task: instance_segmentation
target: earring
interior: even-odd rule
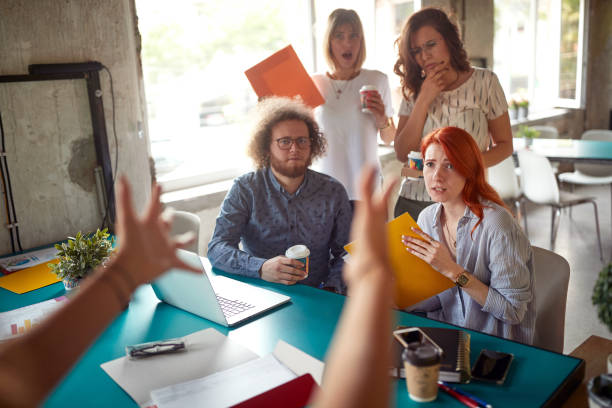
[[[421,78],[425,78],[426,74],[427,73],[423,70],[421,70]]]

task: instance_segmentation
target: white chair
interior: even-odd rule
[[[560,220],[560,210],[564,208],[586,203],[593,204],[595,219],[595,223],[601,259],[603,260],[603,256],[598,217],[597,206],[593,197],[582,197],[575,194],[562,191],[560,192],[552,169],[548,159],[533,152],[528,150],[518,150],[519,163],[521,170],[521,184],[525,198],[532,202],[543,205],[547,205],[551,207],[551,248],[554,248],[554,244]],[[525,231],[528,236],[527,221],[525,216]]]
[[[522,194],[515,171],[514,161],[511,155],[498,164],[488,168],[488,182],[497,192],[504,201],[511,201],[514,205],[516,209],[516,213],[520,219],[521,213],[521,206]]]
[[[199,253],[199,240],[200,220],[198,216],[192,213],[184,211],[174,211],[173,215],[172,228],[170,235],[175,236],[190,232],[194,232],[196,239],[192,244],[184,248],[186,250]]]
[[[567,261],[561,256],[551,251],[536,246],[532,247],[534,255],[535,290],[536,304],[536,318],[533,345],[560,353],[563,353],[564,337],[564,330],[567,294],[570,274],[570,267]]]
[[[558,176],[560,181],[566,183],[570,183],[573,191],[573,185],[602,185],[609,184],[611,192],[611,215],[612,213],[612,165],[606,164],[596,164],[576,162],[574,166],[576,170],[572,173],[563,173]],[[591,140],[608,141],[612,142],[612,130],[589,130],[584,132],[581,138],[583,140]]]
[[[558,129],[552,126],[534,125],[536,126],[530,126],[530,129],[531,128],[540,132],[540,133],[538,137],[540,138],[553,139],[558,139],[559,137]]]

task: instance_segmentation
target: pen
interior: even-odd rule
[[[465,405],[471,408],[480,408],[478,403],[470,398],[466,396],[460,394],[451,388],[444,384],[440,383],[438,383],[439,388],[443,390],[445,392]]]
[[[480,408],[492,408],[492,405],[481,399],[459,388],[450,386],[450,385],[444,382],[441,382],[442,384],[447,386],[459,394],[466,396],[470,398],[476,402],[478,404],[479,404]]]

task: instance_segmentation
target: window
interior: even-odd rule
[[[585,59],[583,54],[585,34],[585,0],[495,0],[495,11],[494,71],[497,73],[508,98],[527,98],[530,102],[531,110],[541,110],[556,106],[578,108],[583,107],[584,72],[583,65]]]
[[[155,162],[157,178],[167,192],[230,178],[246,171],[251,166],[245,152],[249,131],[248,113],[256,102],[256,96],[244,74],[245,70],[287,45],[291,43],[308,70],[312,70],[312,39],[309,21],[309,1],[289,2],[281,0],[254,1],[248,0],[209,1],[201,0],[170,2],[159,0],[137,0],[138,23],[142,39],[142,60],[147,104],[151,154]]]

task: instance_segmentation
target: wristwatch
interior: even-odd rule
[[[470,280],[466,272],[464,271],[463,273],[462,271],[456,279],[455,284],[460,287],[464,287],[469,281]]]

